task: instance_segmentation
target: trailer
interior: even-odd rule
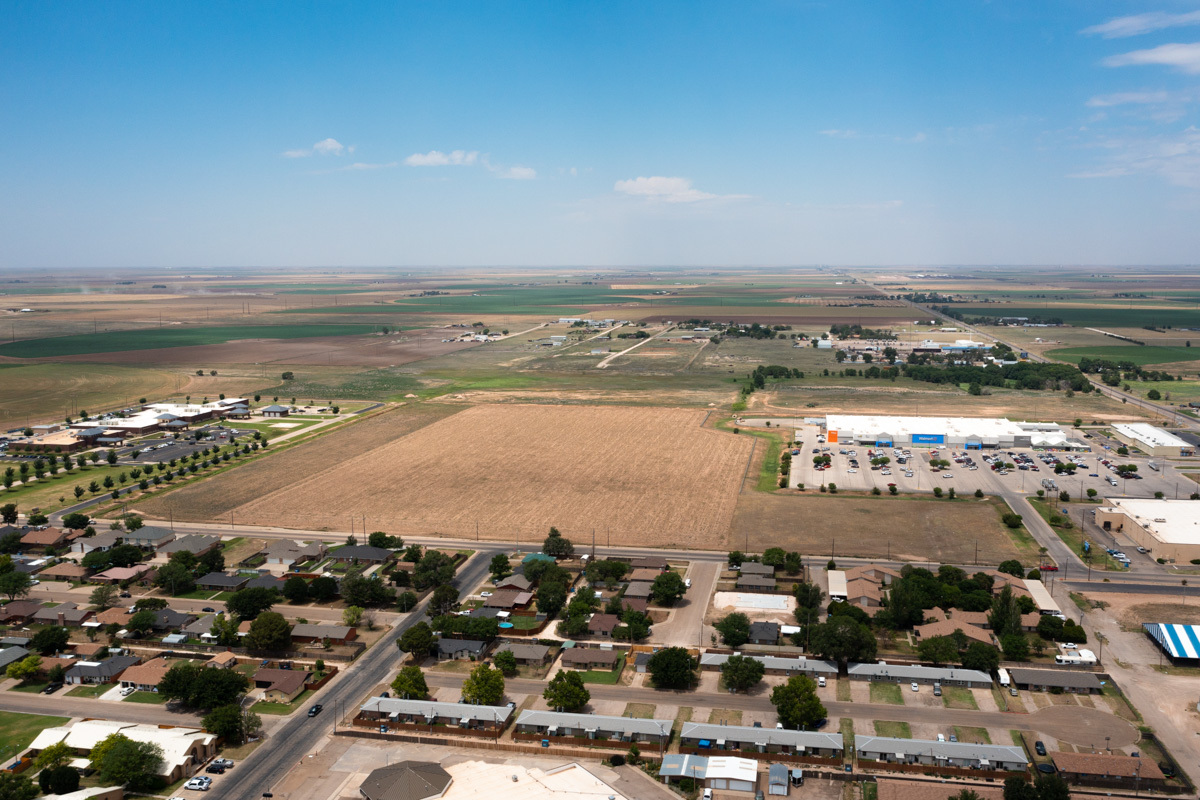
[[[1004,668],[998,668],[998,682],[1003,687],[1008,687],[1011,683],[1011,679],[1008,671]]]
[[[1066,619],[1061,610],[1048,591],[1040,580],[1023,579],[1023,582],[1040,614],[1048,616],[1055,616],[1065,620]]]

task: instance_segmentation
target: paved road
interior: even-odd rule
[[[427,599],[404,618],[387,637],[369,650],[349,669],[332,681],[313,698],[327,708],[321,716],[310,720],[303,710],[295,714],[274,730],[265,743],[238,767],[236,780],[214,783],[212,800],[253,800],[269,790],[298,762],[307,755],[318,750],[339,715],[349,712],[374,686],[391,678],[399,664],[401,655],[391,642],[403,631],[423,618]],[[477,552],[459,571],[454,583],[462,591],[472,588],[486,576],[489,557]]]
[[[713,628],[704,628],[703,619],[721,571],[721,564],[710,560],[692,562],[687,576],[692,583],[685,598],[672,611],[668,620],[653,627],[653,642],[658,643],[691,647],[708,645]]]
[[[88,698],[66,697],[64,688],[59,696],[49,696],[9,691],[0,692],[0,710],[32,714],[48,714],[72,717],[102,716],[106,718],[120,721],[175,725],[200,725],[200,715],[170,711],[164,706],[149,704],[121,702],[98,705],[96,701]]]

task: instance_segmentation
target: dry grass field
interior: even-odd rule
[[[974,563],[978,544],[978,563],[992,565],[1010,558],[1030,558],[1017,548],[1002,525],[996,505],[967,498],[954,501],[897,497],[831,496],[817,493],[795,494],[758,493],[747,489],[739,497],[731,528],[729,546],[755,553],[773,545],[807,554],[834,554],[838,556],[882,557],[963,564]]]
[[[230,511],[257,498],[294,485],[305,477],[319,472],[338,471],[339,465],[385,442],[405,435],[460,411],[458,407],[436,404],[420,404],[395,407],[322,436],[197,483],[153,496],[137,504],[139,510],[149,516],[166,519],[172,514],[176,520],[203,521],[218,519],[228,521]],[[349,529],[349,517],[345,516],[335,527]]]
[[[231,475],[230,486],[243,501],[232,513],[242,523],[307,528],[346,528],[352,515],[367,529],[404,534],[433,533],[461,536],[481,535],[539,542],[552,524],[577,542],[589,541],[594,526],[597,542],[723,548],[751,444],[749,439],[701,427],[705,412],[657,408],[507,405],[474,407],[413,432],[376,420],[371,423],[377,435],[375,442],[347,459],[340,435],[363,440],[362,425],[326,438],[309,449],[320,457],[300,460],[299,448],[289,456],[293,469],[268,464],[256,484]],[[218,486],[206,486],[200,492],[221,496]],[[208,505],[198,496],[195,509]]]

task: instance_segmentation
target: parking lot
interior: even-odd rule
[[[159,463],[166,463],[173,459],[177,460],[189,457],[194,452],[217,446],[224,446],[235,440],[248,438],[253,435],[252,431],[233,428],[216,427],[203,429],[203,438],[199,441],[192,441],[191,432],[182,433],[180,440],[169,437],[138,442],[135,446],[123,448],[117,452],[120,458],[128,458],[135,448],[141,451],[135,460],[140,462]]]
[[[1097,497],[1154,497],[1157,491],[1171,499],[1188,497],[1198,487],[1159,458],[1119,456],[1096,445],[1089,451],[1070,452],[1015,448],[1008,450],[965,450],[946,447],[879,447],[827,442],[817,426],[801,426],[794,451],[788,486],[795,488],[802,483],[810,490],[832,482],[842,491],[870,491],[876,487],[885,493],[893,483],[899,492],[932,492],[936,486],[946,491],[953,487],[958,496],[970,495],[979,490],[991,495],[1002,489],[1033,495],[1041,489],[1050,497],[1066,490],[1073,498],[1086,498],[1088,489],[1095,489]],[[1138,478],[1120,478],[1104,461],[1136,465]],[[1055,474],[1055,460],[1076,464],[1074,474]],[[814,465],[814,458],[829,456],[829,464],[823,470]],[[948,467],[933,467],[932,460],[951,462]],[[872,459],[888,459],[882,463],[872,464]],[[1149,467],[1151,461],[1159,466],[1158,471]],[[999,466],[1011,463],[1011,469]]]

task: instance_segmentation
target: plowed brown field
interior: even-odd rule
[[[701,427],[705,412],[677,409],[523,405],[475,407],[378,445],[350,458],[322,460],[232,511],[241,523],[307,528],[347,528],[352,517],[366,529],[404,534],[431,533],[464,536],[507,537],[526,544],[541,540],[552,524],[579,544],[589,541],[594,526],[597,543],[724,547],[751,444],[751,439]]]

